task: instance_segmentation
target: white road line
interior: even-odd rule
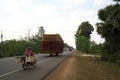
[[[36,63],[39,64],[41,63],[49,60],[53,58],[49,58],[42,61]]]
[[[21,68],[16,70],[3,74],[4,75],[0,75],[0,77],[4,77],[5,76],[19,71],[23,69]],[[38,62],[36,63],[39,64],[49,60],[53,58],[49,58]]]
[[[6,73],[2,75],[0,75],[0,77],[2,77],[13,73],[18,71],[23,70],[21,69],[23,68],[19,69]]]

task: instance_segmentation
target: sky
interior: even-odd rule
[[[112,0],[0,0],[0,28],[2,32],[3,36],[3,40],[18,39],[22,38],[20,37],[24,37],[28,36],[28,30],[30,30],[30,35],[35,35],[38,31],[38,27],[39,27],[43,26],[46,34],[60,34],[64,41],[66,43],[74,47],[75,49],[75,38],[74,36],[77,29],[80,24],[85,21],[89,21],[90,25],[91,23],[95,29],[91,36],[91,41],[95,41],[96,43],[100,43],[104,41],[97,33],[95,24],[100,21],[98,18],[98,11],[111,3],[112,3]]]

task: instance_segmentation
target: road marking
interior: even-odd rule
[[[49,60],[53,58],[49,58],[44,60],[43,60],[39,62],[36,63],[39,64],[41,63]]]
[[[3,74],[4,75],[0,75],[0,78],[5,76],[19,71],[23,69],[21,68],[16,70]],[[49,60],[53,58],[49,58],[38,62],[36,63],[39,64]]]
[[[13,73],[18,71],[23,70],[21,69],[23,68],[19,69],[6,73],[2,75],[0,75],[0,77],[2,77]]]

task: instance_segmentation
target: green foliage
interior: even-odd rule
[[[87,38],[83,36],[79,36],[76,41],[76,49],[81,51],[84,52],[88,53],[89,52],[90,42]]]
[[[69,45],[66,43],[64,43],[64,47],[69,48]]]
[[[96,42],[92,41],[90,43],[89,53],[94,54],[96,53],[98,48],[97,46],[98,45],[94,43]]]
[[[82,22],[81,25],[80,24],[75,35],[75,37],[81,36],[85,36],[86,38],[90,39],[90,35],[94,29],[92,25],[87,21],[86,22]]]
[[[102,60],[107,61],[114,62],[120,64],[120,55],[118,55],[118,53],[111,54],[109,53],[105,53],[103,54],[102,55]]]
[[[92,25],[87,21],[82,23],[80,24],[82,25],[78,26],[78,28],[75,35],[76,47],[76,49],[81,51],[84,52],[88,53],[89,51],[90,43],[89,39],[90,41],[90,35],[94,29]]]
[[[33,44],[33,49],[37,54],[40,50],[40,40],[43,38],[41,38],[44,33],[45,35],[45,31],[43,26],[39,27],[38,26],[38,30],[37,34],[33,35],[31,39],[30,40],[34,45]]]
[[[100,54],[105,52],[104,48],[104,44],[99,43],[101,44],[97,44],[93,41],[91,41],[89,51],[89,53],[94,54]]]
[[[20,41],[12,40],[8,40],[10,41],[5,41],[3,44],[2,50],[3,48],[3,54],[2,55],[3,57],[8,56],[13,56],[20,55],[24,55],[24,53],[25,49],[29,46],[32,46],[32,43],[25,41]]]
[[[120,1],[120,0],[112,0],[118,2]]]
[[[31,41],[36,42],[36,41],[40,41],[41,38],[44,33],[45,35],[45,31],[43,26],[39,27],[38,26],[38,30],[37,34],[36,34],[32,36]]]
[[[109,50],[108,51],[113,53],[117,51],[119,51],[120,47],[120,36],[119,38],[120,34],[120,5],[118,4],[113,4],[115,5],[110,5],[106,7],[103,9],[99,10],[98,15],[100,20],[101,18],[102,22],[101,23],[97,23],[96,26],[97,26],[97,30],[98,34],[100,34],[104,39],[105,37],[106,45],[106,46]]]
[[[69,50],[73,50],[74,48],[66,43],[64,43],[64,48],[68,48]]]
[[[38,27],[38,31],[37,34],[33,35],[31,39],[27,40],[26,39],[18,40],[13,39],[15,40],[7,40],[2,42],[2,47],[0,45],[0,51],[2,49],[2,54],[0,54],[0,57],[15,56],[20,55],[24,55],[24,52],[27,47],[31,47],[34,52],[38,53],[40,49],[39,50],[40,46],[40,41],[42,36],[45,32],[44,28],[41,26],[42,27]]]
[[[102,55],[102,60],[113,62],[119,63],[120,65],[120,6],[119,2],[120,0],[112,0],[116,2],[116,4],[112,4],[104,8],[99,10],[98,15],[99,18],[102,22],[96,24],[97,28],[97,30],[98,34],[100,34],[104,39],[105,37],[104,50],[103,49],[104,53]]]

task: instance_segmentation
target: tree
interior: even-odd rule
[[[98,12],[98,16],[101,21],[101,22],[96,24],[98,34],[100,34],[104,39],[105,37],[104,47],[105,45],[104,50],[105,51],[102,55],[102,60],[105,60],[118,63],[119,65],[120,63],[120,52],[119,54],[120,50],[119,51],[120,47],[120,6],[119,2],[120,0],[112,0],[116,2],[115,4],[111,4],[108,6],[104,8],[99,10]]]
[[[89,52],[90,42],[85,36],[79,36],[76,41],[76,49],[83,52],[88,53]]]
[[[38,30],[37,34],[33,35],[32,38],[33,42],[34,40],[37,41],[35,40],[40,40],[43,34],[45,34],[45,31],[43,26],[39,27],[38,26]]]
[[[90,35],[94,29],[92,25],[87,21],[86,22],[82,22],[81,25],[80,24],[75,35],[75,37],[80,36],[84,36],[88,38],[86,39],[90,39]]]
[[[120,0],[112,0],[118,2],[120,1]]]
[[[96,26],[97,26],[97,30],[98,34],[100,34],[104,39],[105,37],[106,47],[107,49],[108,47],[108,51],[113,53],[114,52],[119,51],[120,47],[120,4],[112,4],[114,5],[110,5],[104,8],[99,10],[98,15],[99,19],[103,22],[99,23],[97,23]],[[113,0],[116,1],[120,1],[118,0]]]
[[[79,25],[75,35],[76,47],[76,49],[81,51],[84,52],[88,52],[90,44],[90,40],[89,42],[90,38],[90,35],[94,29],[92,25],[87,21],[86,22],[82,22],[80,26]]]
[[[74,48],[66,43],[64,43],[64,48],[66,48],[70,50],[74,50]]]
[[[42,35],[45,34],[45,31],[43,26],[39,27],[38,26],[38,30],[37,34],[33,35],[31,41],[34,45],[33,49],[34,49],[35,52],[39,52],[40,46],[40,40],[42,39]]]
[[[97,47],[94,41],[91,41],[90,44],[89,52],[92,54],[95,54],[97,49]]]
[[[42,37],[43,34],[45,34],[45,31],[43,26],[39,27],[38,26],[38,30],[37,35],[40,37]]]

